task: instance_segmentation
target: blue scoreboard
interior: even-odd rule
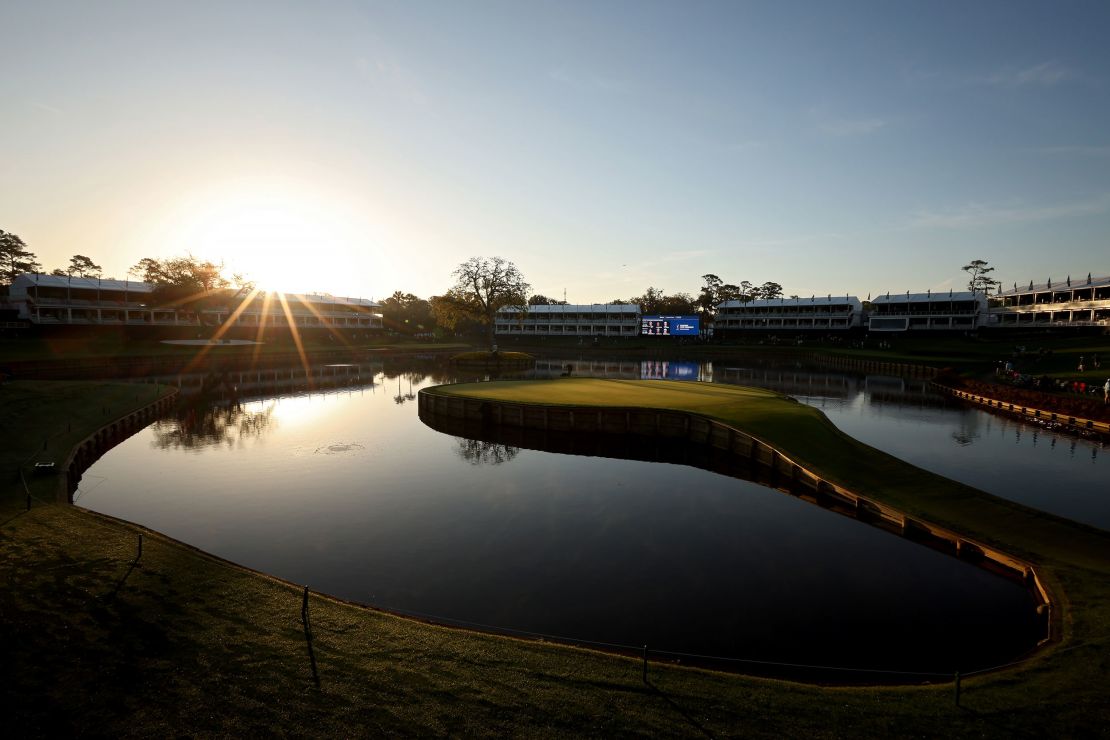
[[[700,332],[700,321],[698,316],[676,316],[646,315],[641,317],[641,335],[646,336],[698,336]]]

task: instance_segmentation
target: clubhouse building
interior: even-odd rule
[[[498,311],[495,323],[495,334],[507,336],[564,336],[633,337],[639,334],[640,326],[641,306],[632,304],[558,304],[529,306],[527,312],[505,307]]]
[[[714,322],[715,332],[763,331],[767,330],[784,332],[805,331],[841,332],[860,327],[863,322],[863,305],[858,298],[850,296],[828,296],[822,297],[763,299],[744,302],[740,301],[728,301],[718,305]]]
[[[196,330],[203,327],[237,329],[236,335],[273,329],[302,331],[323,330],[348,332],[354,330],[382,330],[380,304],[365,299],[306,294],[269,294],[218,289],[202,294],[173,299],[160,296],[152,283],[34,274],[21,274],[11,285],[8,298],[9,308],[19,322],[38,327],[57,326],[84,327],[159,327],[166,329]]]

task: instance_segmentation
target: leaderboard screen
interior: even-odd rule
[[[699,366],[696,362],[674,361],[655,361],[647,360],[641,362],[641,379],[691,380],[697,380],[699,376]]]
[[[699,316],[642,316],[641,321],[641,335],[648,336],[698,336],[700,332]]]

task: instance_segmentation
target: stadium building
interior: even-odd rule
[[[174,299],[161,295],[154,285],[141,282],[22,273],[11,285],[8,298],[9,307],[18,321],[34,327],[153,327],[169,330],[180,328],[179,332],[162,332],[169,334],[184,334],[203,327],[237,329],[236,335],[254,335],[269,328],[284,330],[376,331],[382,328],[381,305],[370,300],[306,294],[268,294],[221,289],[198,295]]]
[[[1110,277],[1093,278],[1088,274],[1087,279],[1073,282],[1070,277],[1063,282],[1054,284],[1050,279],[1043,284],[1029,283],[1027,288],[1020,288],[1015,284],[1012,289],[991,297],[992,306],[991,311],[999,327],[1110,326]]]

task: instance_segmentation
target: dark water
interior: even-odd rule
[[[345,598],[449,621],[583,640],[730,658],[945,674],[1007,662],[1031,647],[1040,635],[1032,598],[1023,587],[984,570],[763,486],[680,464],[558,454],[440,433],[420,422],[414,399],[418,388],[452,379],[431,361],[334,369],[339,387],[305,393],[293,380],[233,377],[224,384],[242,394],[281,393],[236,404],[206,405],[150,427],[113,450],[85,474],[77,495],[77,504],[145,524],[218,555]],[[980,423],[968,441],[953,439],[953,431],[966,429],[966,413],[915,387],[895,388],[895,382],[779,369],[569,359],[540,364],[540,375],[574,365],[574,373],[622,377],[671,377],[767,385],[802,384],[794,391],[866,441],[850,424],[882,426],[882,442],[904,426],[914,449],[938,445],[1027,453],[997,417]],[[1082,452],[1066,459],[1084,473],[1102,461]],[[875,679],[875,674],[828,674],[823,680]],[[1051,446],[1042,432],[1036,449]]]
[[[739,368],[719,363],[711,369],[714,381],[764,386],[785,392],[821,409],[841,430],[864,442],[918,466],[1007,499],[1110,531],[1110,450],[1100,438],[1082,438],[1046,429],[1030,421],[989,412],[951,400],[930,389],[927,381],[877,376],[860,376],[806,371],[798,368]]]

